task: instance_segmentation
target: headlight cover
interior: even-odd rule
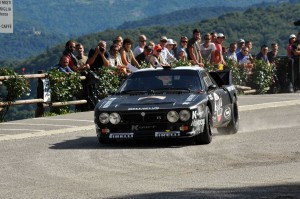
[[[109,116],[109,121],[113,124],[118,124],[121,120],[121,118],[119,114],[114,112],[115,113],[111,113]]]
[[[179,117],[181,121],[185,122],[189,120],[191,116],[190,111],[186,110],[181,110],[179,113]]]
[[[109,121],[109,114],[107,113],[102,113],[99,115],[99,119],[100,123],[105,124],[107,124]]]
[[[167,115],[167,118],[169,122],[173,123],[177,122],[179,118],[179,114],[175,111],[169,111]]]

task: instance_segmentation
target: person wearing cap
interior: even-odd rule
[[[291,58],[292,44],[296,41],[296,37],[295,34],[291,34],[289,37],[288,44],[286,48],[287,54],[288,57]]]
[[[140,35],[138,39],[138,45],[134,48],[133,53],[135,57],[140,54],[144,51],[144,47],[146,46],[147,39],[145,35]]]
[[[216,48],[215,49],[214,54],[214,58],[213,63],[218,65],[221,64],[226,65],[226,63],[223,57],[222,46],[223,42],[225,39],[226,38],[224,34],[222,33],[218,33],[217,35],[217,39],[215,43],[214,43]]]
[[[294,60],[294,72],[294,90],[300,90],[300,32],[298,32],[296,39],[296,40],[292,45],[292,52],[291,50],[292,57]]]
[[[151,67],[167,66],[169,65],[163,58],[161,54],[162,50],[162,47],[159,45],[155,45],[153,49],[153,53],[149,56],[149,62]]]
[[[245,45],[245,40],[243,39],[239,39],[237,43],[238,47],[237,48],[236,53],[240,52],[241,50]]]
[[[149,60],[149,56],[152,52],[152,47],[148,45],[147,44],[144,48],[143,52],[139,54],[139,55],[135,57],[139,64],[142,65],[143,65],[143,63],[147,64],[148,66]]]
[[[175,57],[170,53],[166,46],[168,42],[168,40],[166,36],[162,36],[160,39],[160,45],[162,49],[161,50],[161,55],[164,60],[164,62],[169,64],[170,66],[172,62],[176,62],[177,61]],[[173,40],[169,40],[169,45],[172,41],[173,44]]]
[[[204,67],[203,61],[202,59],[200,47],[201,37],[200,30],[196,29],[194,29],[193,32],[193,37],[188,41],[187,48],[188,59],[193,65],[197,65],[201,67]]]
[[[170,53],[173,57],[175,56],[174,53],[174,46],[176,45],[173,40],[174,39],[167,39],[166,47]]]

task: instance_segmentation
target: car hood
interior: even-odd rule
[[[189,107],[193,106],[197,104],[206,98],[204,94],[190,93],[183,93],[179,94],[167,94],[157,95],[159,94],[153,95],[114,95],[106,98],[100,101],[95,109],[106,111],[112,111],[116,110],[120,111],[125,110],[151,110],[175,108]]]

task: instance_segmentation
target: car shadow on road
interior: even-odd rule
[[[164,199],[168,198],[177,199],[225,199],[223,198],[230,199],[254,199],[252,198],[259,199],[300,199],[300,183],[295,183],[293,184],[285,184],[265,186],[248,187],[226,188],[213,188],[215,189],[206,188],[200,189],[202,188],[188,189],[183,191],[169,192],[143,193],[145,194],[135,194],[118,197],[110,197],[107,199]]]
[[[95,136],[91,136],[93,137],[80,137],[76,139],[70,140],[65,140],[61,142],[52,144],[53,145],[48,148],[53,149],[62,149],[60,150],[67,149],[142,149],[163,148],[179,148],[194,145],[193,141],[190,139],[174,139],[152,140],[134,140],[130,141],[128,140],[124,140],[108,144],[100,144]]]

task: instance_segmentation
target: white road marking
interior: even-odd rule
[[[31,119],[38,120],[42,120],[57,121],[74,121],[83,122],[87,122],[94,123],[94,121],[92,120],[84,120],[70,119],[61,119],[49,118],[45,117],[41,117],[39,118],[33,118]]]
[[[60,134],[74,132],[78,131],[91,130],[95,128],[94,124],[89,126],[85,126],[81,127],[70,128],[54,130],[39,132],[24,133],[20,134],[8,135],[0,136],[0,141],[4,141],[17,140],[31,138],[47,136]]]
[[[95,125],[90,125],[88,126],[76,127],[70,128],[53,130],[45,131],[34,132],[18,134],[10,135],[1,135],[0,137],[0,141],[18,140],[23,139],[39,137],[47,136],[52,135],[56,135],[65,133],[69,133],[78,131],[91,130],[95,129]],[[239,111],[243,112],[248,111],[270,108],[282,107],[296,105],[300,105],[300,100],[287,100],[289,101],[276,102],[264,103],[260,104],[248,105],[239,106]],[[75,120],[69,119],[51,119],[54,120],[70,120],[74,121]]]
[[[289,106],[296,105],[300,105],[300,100],[288,100],[290,101],[275,102],[267,103],[257,104],[249,105],[239,106],[239,111],[243,112],[244,111],[250,111],[263,109],[270,108],[275,108]]]
[[[34,131],[41,132],[46,130],[29,129],[5,129],[1,128],[1,130],[8,131]],[[7,135],[5,134],[0,134],[1,135]]]
[[[42,124],[44,123],[40,124],[42,123],[38,124],[24,123],[17,123],[11,122],[13,123],[3,123],[3,125],[20,125],[35,126],[50,126],[65,127],[77,127],[73,125],[63,125],[49,124]]]

